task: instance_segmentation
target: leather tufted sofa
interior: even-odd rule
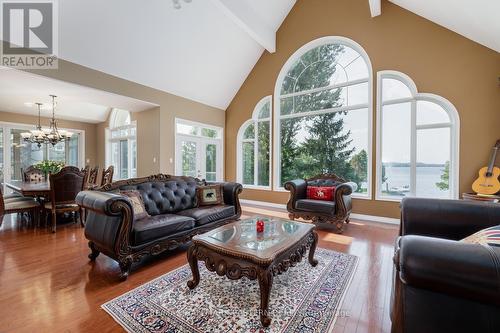
[[[242,213],[238,197],[242,190],[242,185],[235,183],[223,183],[224,204],[209,206],[197,207],[196,188],[207,183],[191,177],[180,177],[160,174],[149,177],[130,179],[107,184],[97,190],[80,192],[75,201],[88,212],[85,227],[85,235],[88,240],[91,251],[89,258],[94,261],[101,252],[118,261],[122,274],[122,278],[126,278],[129,274],[132,263],[138,261],[145,255],[155,255],[167,250],[173,249],[191,240],[193,236],[224,224],[238,219]],[[144,202],[146,210],[150,216],[139,220],[134,220],[133,208],[128,198],[119,192],[129,190],[135,190],[139,191]]]
[[[283,186],[291,193],[287,205],[290,219],[301,218],[311,220],[316,223],[329,223],[334,225],[338,233],[343,232],[344,222],[349,224],[349,217],[352,210],[351,195],[357,188],[356,184],[345,180],[333,174],[323,174],[307,179],[298,179],[286,182]],[[308,186],[335,187],[335,194],[332,201],[328,201],[307,199],[306,191]]]
[[[460,240],[480,230],[500,224],[500,204],[453,200],[444,200],[413,198],[406,198],[402,200],[401,214],[400,236],[396,241],[394,260],[394,279],[391,302],[392,333],[404,333],[477,332],[500,332],[500,247],[464,243]]]

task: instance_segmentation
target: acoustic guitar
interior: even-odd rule
[[[490,162],[488,167],[484,167],[479,170],[479,176],[477,180],[473,183],[472,187],[473,191],[480,195],[493,195],[500,192],[500,183],[499,179],[500,175],[500,168],[496,167],[495,163],[497,152],[500,148],[500,140],[497,140],[493,150]]]

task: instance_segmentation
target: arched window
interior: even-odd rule
[[[370,196],[371,162],[372,78],[371,64],[368,56],[361,46],[349,39],[341,37],[323,37],[305,45],[295,52],[282,68],[275,87],[275,132],[277,136],[275,142],[275,189],[281,190],[285,181],[300,178],[306,178],[323,173],[333,173],[358,184],[357,196]]]
[[[271,169],[270,153],[271,135],[271,96],[267,96],[257,103],[252,115],[252,119],[245,122],[240,128],[238,133],[237,164],[237,176],[238,182],[242,183],[245,187],[254,188],[270,189],[271,179],[270,181]]]
[[[418,93],[417,88],[411,78],[404,74],[396,71],[383,71],[378,73],[377,144],[377,198],[399,200],[405,196],[412,196],[434,198],[458,198],[458,155],[459,133],[459,118],[458,113],[453,105],[443,97],[432,94]]]
[[[131,120],[131,116],[129,111],[115,108],[111,112],[109,123],[109,127],[106,131],[106,165],[114,165],[116,172],[115,174],[117,179],[125,179],[132,178],[137,176],[137,151],[136,128],[136,123]]]
[[[131,124],[131,121],[130,112],[126,110],[118,109],[114,108],[116,109],[113,109],[110,117],[110,127],[111,129],[119,127],[126,126]]]

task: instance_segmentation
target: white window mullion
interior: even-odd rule
[[[316,116],[326,114],[342,112],[348,111],[365,109],[369,108],[369,104],[363,103],[365,104],[360,104],[349,106],[347,106],[332,108],[321,110],[316,110],[304,112],[290,114],[284,115],[280,115],[279,119],[287,119],[299,117],[305,117]]]
[[[3,150],[4,158],[4,183],[10,181],[12,176],[11,157],[12,141],[11,143],[10,136],[11,128],[7,126],[3,128],[3,139],[4,145]]]
[[[259,185],[258,182],[258,135],[258,126],[259,122],[255,120],[254,125],[254,185]]]
[[[416,117],[417,117],[416,110],[416,100],[411,101],[411,121],[410,154],[410,193],[412,196],[416,196],[416,176],[417,154],[417,140]]]
[[[310,94],[316,93],[324,91],[331,90],[339,88],[345,88],[345,87],[357,85],[369,82],[369,78],[362,78],[364,79],[360,79],[349,81],[343,82],[338,84],[334,84],[323,87],[316,88],[307,90],[280,95],[280,98],[287,98],[300,96]]]
[[[129,178],[132,178],[133,172],[132,174],[133,164],[133,150],[132,146],[133,139],[128,138],[127,141],[128,150],[127,157],[127,162],[128,168],[127,173]]]

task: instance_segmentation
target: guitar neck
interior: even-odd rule
[[[488,166],[487,176],[488,174],[488,176],[492,175],[495,164],[496,158],[497,153],[498,149],[497,147],[494,147],[493,150],[490,162]]]

